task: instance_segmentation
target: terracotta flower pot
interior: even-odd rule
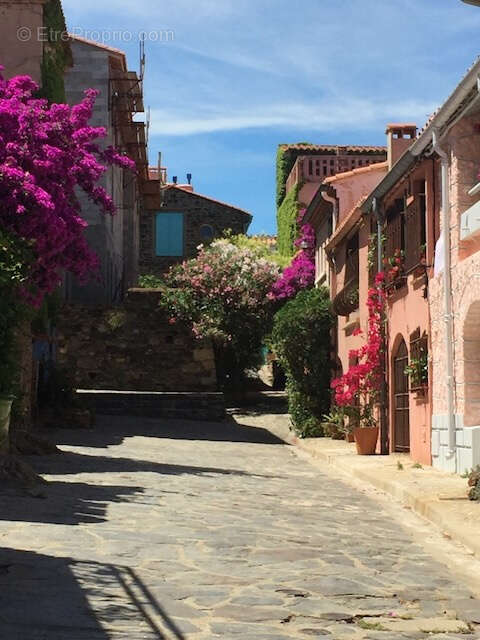
[[[362,427],[360,428],[356,428],[353,433],[356,445],[358,455],[371,455],[375,454],[379,431],[379,427]]]
[[[353,433],[346,433],[345,436],[345,440],[349,443],[353,443],[355,441]]]
[[[9,441],[9,432],[10,416],[12,403],[11,399],[0,396],[0,452],[8,451]]]

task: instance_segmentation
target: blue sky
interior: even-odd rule
[[[191,171],[195,190],[251,211],[255,217],[249,232],[275,232],[274,180],[276,147],[279,143],[301,141],[331,144],[385,144],[385,123],[395,121],[413,121],[422,126],[431,112],[447,98],[479,53],[480,9],[456,0],[304,0],[299,4],[284,0],[98,0],[62,0],[69,29],[90,38],[98,30],[106,31],[106,43],[127,51],[130,69],[138,69],[138,32],[154,32],[146,42],[147,61],[144,99],[151,109],[150,160],[156,165],[157,152],[161,151],[170,176],[177,175],[180,181]]]

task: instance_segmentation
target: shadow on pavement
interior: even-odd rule
[[[98,523],[107,521],[107,509],[109,504],[130,501],[134,501],[135,496],[141,495],[144,490],[138,487],[103,485],[94,485],[81,482],[50,482],[38,491],[38,498],[26,493],[22,494],[0,493],[0,520],[13,521],[37,522],[54,524],[75,525],[86,523]]]
[[[212,467],[207,467],[161,463],[139,460],[132,458],[90,455],[67,451],[63,451],[62,455],[46,456],[29,459],[32,465],[37,473],[52,475],[64,475],[84,473],[125,473],[148,472],[166,475],[194,475],[199,476],[207,474],[218,475],[227,475],[251,477],[273,477],[233,469]]]
[[[255,426],[240,425],[231,417],[222,422],[213,422],[159,419],[128,416],[110,416],[98,415],[94,429],[90,430],[75,430],[59,429],[51,431],[52,436],[59,445],[63,444],[94,447],[102,447],[121,444],[125,438],[136,436],[143,436],[170,439],[244,443],[276,445],[284,445],[284,442],[272,434],[266,429]]]
[[[164,639],[185,640],[184,635],[132,568],[117,565],[94,562],[79,562],[70,558],[54,557],[27,551],[19,551],[1,547],[0,552],[0,637],[9,640],[102,640],[121,638]],[[117,634],[112,628],[122,629]]]

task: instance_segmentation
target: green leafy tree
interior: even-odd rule
[[[293,425],[297,433],[304,437],[323,435],[322,427],[323,415],[328,412],[330,405],[330,332],[333,325],[333,317],[328,289],[324,287],[317,289],[310,289],[299,292],[295,298],[287,303],[275,314],[271,340],[272,346],[286,373],[290,412]]]
[[[259,364],[261,357],[261,350],[265,335],[270,332],[276,303],[269,294],[273,285],[279,274],[278,267],[255,250],[236,246],[226,238],[200,248],[198,256],[170,269],[162,282],[146,277],[141,283],[151,286],[155,283],[163,289],[162,304],[169,314],[171,323],[181,322],[190,326],[197,339],[211,338],[214,345],[219,383],[222,388],[238,389],[243,382],[245,370]]]

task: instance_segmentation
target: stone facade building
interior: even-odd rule
[[[0,0],[0,63],[4,68],[4,73],[7,78],[19,75],[30,75],[40,86],[42,83],[42,69],[44,58],[44,43],[39,35],[43,34],[45,26],[44,9],[49,0]]]
[[[195,256],[197,252],[197,247],[221,236],[229,229],[234,234],[246,233],[253,216],[246,211],[195,192],[191,185],[162,184],[161,180],[157,178],[149,181],[145,186],[145,206],[140,218],[140,254],[139,267],[141,275],[162,274],[172,265]]]
[[[438,158],[438,179],[443,188],[439,190],[443,214],[438,221],[441,233],[436,249],[435,274],[430,287],[430,308],[432,332],[433,387],[432,443],[433,463],[440,468],[461,473],[480,464],[480,194],[479,178],[480,160],[480,98],[477,79],[480,73],[480,61],[477,61],[422,134],[422,139],[436,137]]]
[[[68,273],[65,282],[65,297],[68,302],[78,302],[84,304],[106,304],[120,302],[128,288],[136,284],[138,276],[139,232],[140,211],[142,204],[142,183],[148,179],[148,172],[144,123],[134,121],[134,115],[144,110],[143,101],[142,78],[127,68],[126,56],[122,51],[77,37],[71,37],[71,44],[74,64],[67,74],[65,80],[66,96],[69,103],[77,103],[82,99],[85,89],[93,88],[99,91],[91,124],[108,130],[105,145],[112,145],[124,151],[136,162],[137,174],[118,167],[110,167],[101,179],[100,183],[112,197],[116,208],[115,216],[104,215],[95,204],[79,193],[83,216],[88,223],[85,234],[89,244],[101,260],[99,279],[93,279],[86,284],[80,283]]]

